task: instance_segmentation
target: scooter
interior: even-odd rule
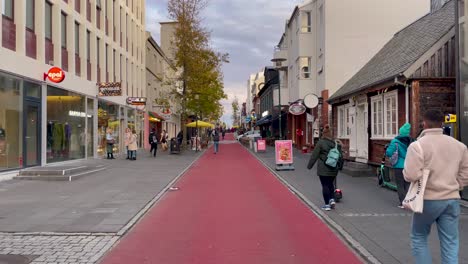
[[[397,188],[396,184],[392,183],[389,174],[389,169],[386,165],[386,151],[389,145],[390,144],[386,144],[385,146],[384,144],[384,154],[382,158],[380,166],[377,170],[377,174],[378,182],[379,186],[390,189],[395,191],[398,189]]]
[[[335,188],[334,195],[335,201],[338,202],[343,198],[343,194],[342,190],[338,188],[337,183],[337,178],[339,177],[335,177],[335,181],[334,184]]]

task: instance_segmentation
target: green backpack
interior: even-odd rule
[[[335,147],[333,148],[328,152],[327,159],[325,162],[325,164],[333,168],[337,168],[338,166],[338,162],[340,158],[341,154],[338,148],[338,144],[336,140],[335,142]]]

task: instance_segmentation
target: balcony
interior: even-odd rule
[[[274,59],[283,58],[287,59],[288,57],[288,50],[287,46],[275,46],[274,51],[273,57]]]

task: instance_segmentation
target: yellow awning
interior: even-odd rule
[[[216,127],[214,125],[203,121],[197,121],[189,123],[185,126],[192,128],[194,128],[198,126],[200,128],[210,127],[212,128]]]

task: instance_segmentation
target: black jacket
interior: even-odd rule
[[[330,176],[334,177],[337,176],[339,169],[342,167],[343,161],[342,147],[338,143],[338,149],[341,153],[339,162],[336,168],[331,167],[325,164],[328,154],[331,149],[335,147],[335,141],[331,139],[327,138],[321,138],[315,147],[311,157],[307,166],[308,170],[312,169],[316,162],[318,162],[317,175],[320,176]]]
[[[157,134],[154,132],[150,132],[149,137],[149,143],[152,144],[157,144],[158,142]]]

